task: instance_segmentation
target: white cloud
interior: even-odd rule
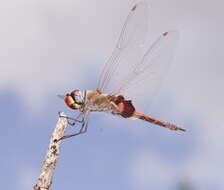
[[[28,101],[32,105],[41,107],[51,93],[67,91],[70,86],[79,86],[90,78],[86,77],[91,71],[92,65],[99,67],[100,63],[96,63],[96,60],[105,60],[112,50],[120,31],[121,27],[131,5],[129,1],[93,1],[89,2],[68,0],[64,1],[44,1],[32,0],[30,1],[7,1],[1,2],[0,13],[1,30],[0,35],[0,48],[1,52],[0,61],[0,83],[1,89],[12,88],[23,96],[24,102]],[[222,24],[223,14],[223,3],[219,1],[180,1],[174,0],[169,2],[169,6],[165,6],[164,1],[151,1],[150,9],[152,36],[168,29],[179,29],[181,37],[172,69],[164,85],[164,91],[168,90],[174,98],[176,112],[184,114],[190,113],[202,121],[204,125],[200,127],[201,132],[197,138],[203,139],[198,146],[200,150],[188,160],[187,165],[182,168],[199,183],[212,182],[222,185],[223,141],[222,135],[224,131],[223,120],[223,97],[224,93],[223,82],[224,78],[223,71],[223,32],[224,28]],[[135,185],[145,187],[163,182],[168,184],[172,177],[167,175],[171,169],[164,159],[143,151],[131,162],[130,177]],[[28,189],[33,171],[28,169],[21,173],[24,189]]]
[[[0,12],[1,17],[4,22],[2,22],[0,39],[1,43],[0,46],[1,52],[0,63],[0,84],[3,89],[12,88],[23,96],[25,101],[24,102],[28,101],[34,107],[43,105],[43,103],[47,95],[56,89],[63,89],[62,85],[74,83],[74,85],[82,78],[79,70],[80,64],[75,56],[80,42],[72,49],[71,44],[67,44],[69,47],[54,35],[61,26],[59,24],[56,28],[47,24],[47,20],[49,17],[45,15],[50,11],[46,3],[37,1],[22,1],[16,5],[16,6],[7,2],[4,3],[4,10]],[[81,48],[81,52],[85,51]],[[63,16],[62,12],[60,16]]]
[[[129,180],[135,189],[147,189],[151,187],[155,188],[161,185],[162,184],[169,184],[172,180],[172,171],[168,164],[165,163],[163,159],[160,158],[154,154],[144,151],[139,151],[133,159],[130,163],[128,172]]]
[[[224,188],[223,179],[223,170],[224,166],[223,162],[224,156],[223,131],[223,127],[221,130],[218,128],[213,127],[215,126],[219,126],[214,124],[216,123],[211,123],[209,121],[205,122],[204,128],[201,132],[202,139],[201,140],[198,151],[189,159],[187,164],[184,167],[186,171],[186,174],[192,178],[194,182],[201,189],[207,185],[215,185],[219,188],[222,189]]]

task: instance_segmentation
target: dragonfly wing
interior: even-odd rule
[[[114,82],[115,77],[118,79],[118,73],[119,75],[122,67],[128,67],[137,63],[134,61],[128,63],[130,57],[134,60],[140,57],[140,50],[145,40],[147,32],[148,27],[147,4],[146,2],[140,2],[133,7],[128,15],[124,24],[119,38],[116,46],[111,56],[107,62],[100,76],[97,88],[102,91],[106,92],[110,92],[113,88]],[[132,57],[126,55],[132,52]]]
[[[112,55],[106,64],[100,78],[98,85],[98,89],[106,93],[114,95],[120,94],[125,96],[126,99],[131,99],[136,107],[142,110],[142,105],[148,105],[152,100],[154,93],[160,85],[161,80],[166,73],[169,65],[178,36],[178,32],[172,31],[161,34],[158,38],[148,49],[144,54],[143,52],[144,46],[143,46],[147,33],[147,5],[145,2],[141,2],[133,7],[128,16],[124,25],[120,36],[118,42]]]
[[[127,98],[133,101],[135,106],[140,109],[144,109],[148,108],[149,104],[153,101],[157,91],[161,86],[161,84],[169,69],[170,65],[179,36],[178,31],[171,31],[161,34],[157,39],[150,47],[145,53],[142,58],[138,63],[135,68],[128,70],[126,77],[122,79],[114,90],[114,94],[122,94]]]

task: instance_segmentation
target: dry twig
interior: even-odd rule
[[[59,150],[61,142],[59,139],[61,139],[64,135],[65,131],[67,127],[67,121],[66,116],[62,113],[60,113],[60,115],[57,123],[52,135],[47,153],[43,162],[40,175],[38,178],[36,185],[34,186],[34,190],[50,190],[50,186],[51,187],[54,170],[55,169],[57,160],[59,156]],[[60,117],[60,116],[64,116],[62,117]]]

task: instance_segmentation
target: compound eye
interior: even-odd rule
[[[66,96],[64,102],[65,100],[66,105],[72,109],[78,109],[81,107],[79,105],[75,103],[74,98],[73,100],[72,96],[68,95]]]
[[[75,103],[73,99],[70,95],[66,95],[65,100],[64,100],[66,104],[70,107],[71,105]]]

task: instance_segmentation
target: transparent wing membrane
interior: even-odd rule
[[[131,10],[125,22],[120,35],[119,39],[115,48],[112,54],[112,55],[107,62],[101,74],[100,79],[98,85],[98,89],[104,91],[116,74],[122,63],[121,58],[124,57],[125,52],[129,51],[131,47],[131,50],[136,49],[140,47],[144,42],[146,37],[147,31],[148,26],[147,28],[148,23],[147,18],[148,18],[147,13],[147,6],[146,2],[139,2],[141,3],[135,5]]]
[[[168,72],[174,49],[175,49],[176,43],[178,39],[178,33],[174,31],[171,31],[165,34],[167,35],[162,34],[150,47],[143,56],[136,66],[136,67],[130,70],[126,73],[126,77],[122,79],[117,79],[121,81],[115,87],[113,91],[114,94],[121,94],[128,98],[132,100],[137,109],[143,110],[147,108],[154,99],[154,97],[156,94],[157,90],[161,87],[161,83],[164,78]]]
[[[168,69],[176,42],[178,38],[178,33],[175,31],[166,32],[160,35],[149,47],[145,53],[143,53],[143,44],[148,33],[147,28],[148,25],[147,6],[146,2],[141,2],[132,8],[126,20],[121,32],[118,42],[112,55],[106,64],[100,77],[98,85],[98,89],[105,93],[116,95],[121,94],[135,103],[133,104],[141,109],[143,105],[148,105],[152,99],[155,91],[160,85],[161,80],[166,73]]]

